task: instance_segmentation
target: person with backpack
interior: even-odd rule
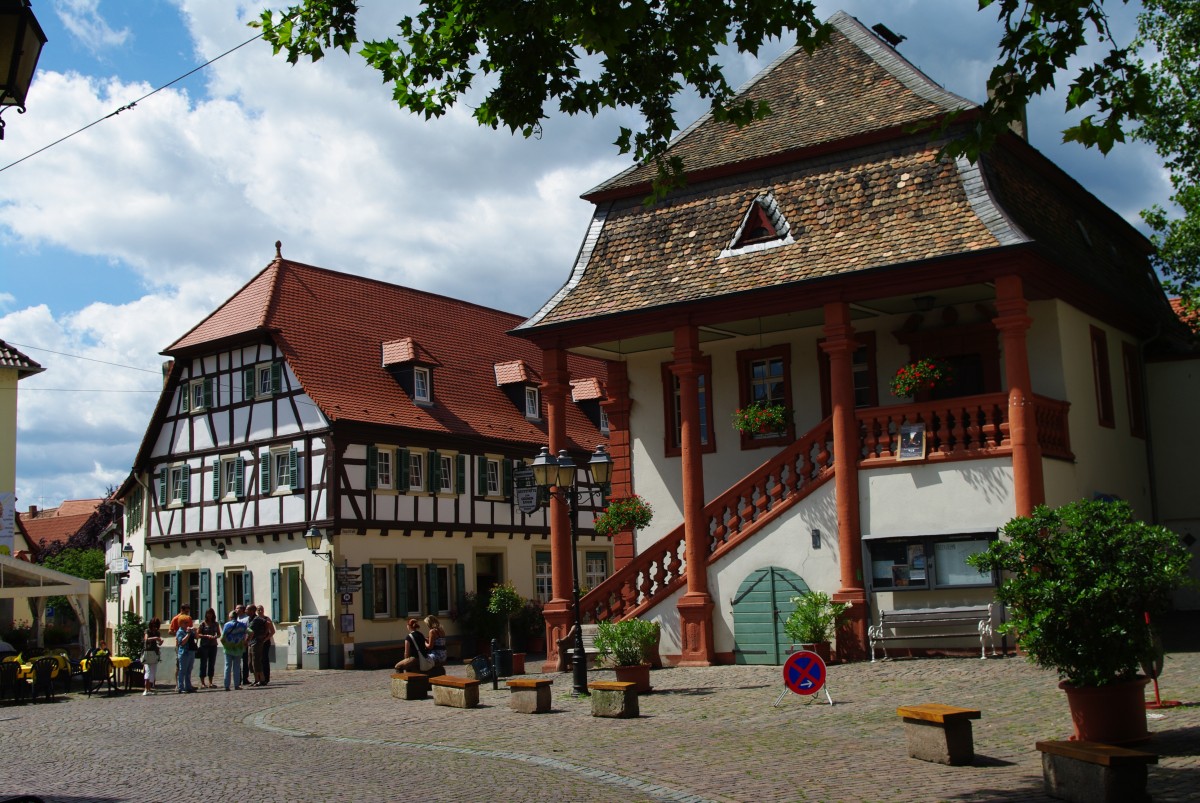
[[[176,634],[178,668],[177,669],[177,693],[193,693],[197,691],[192,682],[191,674],[198,647],[198,635],[194,626],[189,621],[189,626],[180,628]]]
[[[231,613],[229,619],[222,628],[221,641],[225,656],[224,689],[229,692],[232,677],[234,690],[240,690],[242,686],[242,674],[241,665],[245,657],[246,649],[247,626],[238,616],[236,611]]]

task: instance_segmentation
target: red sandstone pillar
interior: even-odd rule
[[[631,466],[631,447],[629,425],[630,400],[627,363],[609,361],[607,365],[607,384],[605,392],[606,399],[601,405],[607,416],[609,427],[608,451],[614,461],[610,483],[610,498],[625,498],[633,494]],[[633,529],[626,529],[613,536],[614,558],[614,571],[620,570],[636,556]]]
[[[708,591],[708,573],[709,535],[703,513],[705,503],[700,435],[699,377],[704,368],[697,329],[693,326],[680,326],[675,329],[672,371],[679,380],[681,404],[681,461],[687,591],[677,605],[680,617],[681,666],[708,666],[716,662],[712,619],[713,601]]]
[[[557,642],[569,632],[572,620],[572,545],[568,505],[556,496],[551,498],[549,512],[552,584],[551,600],[544,606],[547,658],[542,671],[557,671]],[[569,391],[569,376],[565,351],[558,349],[544,349],[543,354],[541,393],[546,403],[549,448],[552,455],[567,447],[566,426],[566,407]]]
[[[824,306],[825,340],[822,346],[829,358],[836,501],[841,589],[833,596],[835,601],[853,603],[849,613],[837,636],[837,652],[840,659],[857,659],[866,657],[867,645],[866,597],[863,576],[857,463],[860,455],[859,433],[855,411],[852,365],[853,354],[858,345],[855,341],[848,303],[832,302]]]
[[[1018,275],[998,277],[995,284],[998,314],[993,323],[1001,333],[1004,354],[1005,375],[1009,391],[1009,416],[1012,450],[1015,511],[1017,516],[1029,516],[1035,506],[1045,502],[1045,494],[1040,445],[1038,439],[1029,364],[1026,334],[1033,320],[1027,314],[1028,303],[1023,294],[1022,280]]]

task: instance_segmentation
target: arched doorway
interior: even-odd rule
[[[783,623],[793,608],[791,599],[809,590],[807,584],[796,574],[786,569],[772,566],[754,571],[742,582],[733,600],[734,648],[735,662],[739,664],[755,664],[778,665],[783,663],[790,651],[790,643],[783,630]]]

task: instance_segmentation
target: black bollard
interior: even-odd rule
[[[491,669],[493,690],[498,690],[498,683],[499,669],[497,661],[498,640],[494,638],[490,641],[491,649]]]

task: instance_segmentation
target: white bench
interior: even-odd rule
[[[564,637],[558,640],[557,671],[562,672],[570,671],[571,665],[571,659],[574,654],[575,644],[575,632],[573,626]],[[598,631],[598,624],[582,624],[581,629],[583,645],[588,669],[593,669],[599,653],[594,644]]]
[[[877,643],[883,648],[883,657],[887,660],[886,642],[920,639],[947,639],[979,636],[981,648],[981,659],[987,659],[986,644],[991,640],[993,657],[998,654],[995,647],[993,620],[993,605],[913,609],[881,610],[878,624],[868,627],[872,663],[876,660],[875,647]]]

